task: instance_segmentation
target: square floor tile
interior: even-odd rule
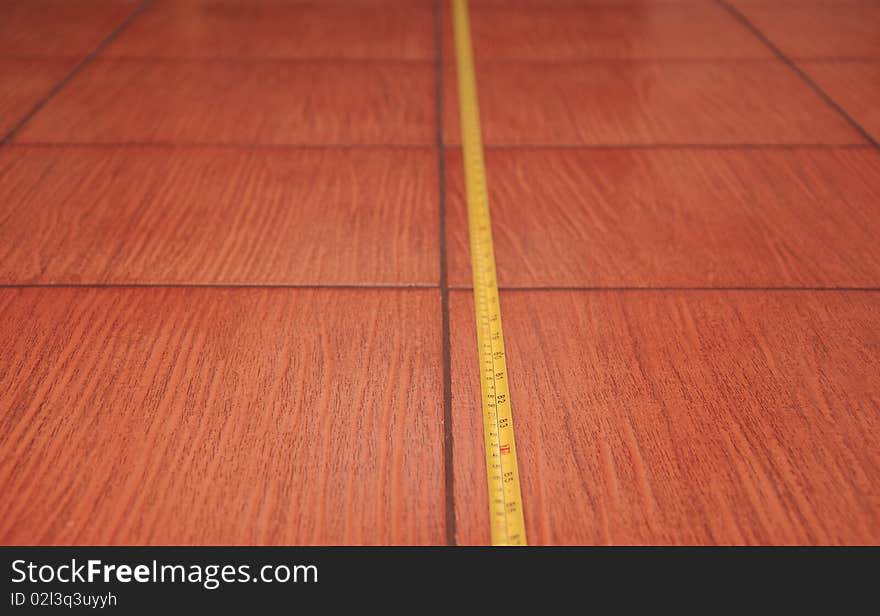
[[[217,148],[165,147],[38,147],[14,146],[0,152],[0,283],[328,284],[437,284],[439,275],[437,154],[433,149]]]
[[[512,286],[739,287],[807,286],[828,287],[880,287],[880,244],[875,240],[880,223],[880,154],[875,149],[813,150],[645,150],[541,149],[488,149],[486,161],[499,284]],[[467,220],[461,155],[457,149],[447,151],[447,237],[450,285],[471,285]]]
[[[6,59],[0,58],[0,140],[32,111],[37,104],[49,94],[53,87],[63,79],[73,66],[74,61],[62,59],[42,60],[31,59],[25,60]]]
[[[830,4],[813,4],[801,6],[740,6],[742,13],[786,55],[794,59],[869,58],[880,59],[880,4],[849,4],[834,3]]]
[[[71,56],[82,57],[94,50],[103,39],[123,23],[139,4],[136,0],[3,0],[0,9],[2,16],[0,20],[0,57],[19,56],[35,56],[40,57]]]
[[[865,143],[864,139],[847,121],[810,88],[798,74],[783,63],[774,61],[694,62],[611,62],[561,64],[504,62],[477,66],[482,134],[487,144],[516,145],[538,144],[551,145],[742,144],[835,144]],[[450,69],[445,72],[445,142],[460,143],[456,72]]]
[[[822,90],[828,94],[849,115],[872,136],[875,141],[880,141],[880,59],[870,62],[802,62],[798,64]]]
[[[15,369],[0,371],[0,442],[6,463],[0,469],[0,540],[5,545],[59,544],[64,545],[176,545],[445,544],[440,299],[436,290],[150,289],[6,289],[0,290],[0,354]]]
[[[880,540],[880,354],[880,293],[798,292],[524,292],[501,292],[506,352],[528,540],[533,544],[873,544]],[[478,372],[471,294],[464,291],[450,294],[451,316],[456,527],[458,544],[488,543],[489,531]]]
[[[216,57],[243,58],[374,58],[433,59],[435,54],[433,9],[401,6],[383,7],[278,3],[180,2],[156,1],[108,47],[104,56],[211,58]]]
[[[475,62],[494,60],[541,60],[566,61],[591,59],[772,58],[772,51],[727,11],[713,4],[666,4],[579,5],[473,6],[470,10],[472,40]],[[444,57],[450,64],[455,62],[451,10],[446,10],[444,22]]]
[[[159,142],[221,144],[347,145],[352,144],[435,144],[436,138],[433,64],[412,62],[272,61],[263,62],[104,60],[91,62],[21,131],[20,141],[53,142]]]
[[[542,7],[547,8],[593,6],[624,6],[651,7],[673,5],[706,5],[716,0],[469,0],[468,5],[472,7]]]

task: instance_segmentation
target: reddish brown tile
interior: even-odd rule
[[[92,62],[22,130],[20,141],[83,142],[149,142],[259,144],[434,144],[435,137],[434,70],[431,63],[397,62],[248,62],[104,60]]]
[[[841,4],[835,3],[798,6],[767,6],[749,5],[740,7],[744,15],[789,57],[796,59],[816,58],[821,59],[850,57],[859,58],[880,58],[880,4]]]
[[[0,283],[357,284],[437,284],[439,273],[436,154],[432,149],[334,149],[101,147],[16,147],[0,150]]]
[[[1,9],[2,15],[0,22],[0,56],[37,56],[41,57],[62,56],[83,57],[91,51],[132,13],[139,3],[134,0],[3,0]]]
[[[564,61],[589,59],[772,58],[772,52],[753,34],[726,11],[713,4],[654,4],[648,5],[592,6],[557,6],[551,9],[545,6],[492,7],[473,6],[470,11],[475,61],[502,60],[543,60]],[[444,56],[450,64],[455,62],[450,12],[446,10]]]
[[[61,59],[45,60],[13,60],[0,58],[0,140],[32,111],[37,103],[43,99],[65,76],[73,66],[73,61]]]
[[[57,544],[89,545],[120,544],[183,545],[411,544],[444,543],[440,317],[438,292],[432,290],[156,289],[4,289],[0,291],[0,354],[14,369],[0,371],[0,442],[4,455],[0,471],[0,541],[5,545]]]
[[[880,445],[880,293],[798,292],[528,292],[501,292],[512,403],[529,544],[874,544],[880,541]],[[451,293],[455,499],[458,543],[488,543],[488,514],[472,300],[469,293]]]
[[[569,145],[600,144],[841,144],[864,143],[862,136],[804,82],[794,70],[779,62],[750,61],[744,62],[594,62],[561,64],[539,63],[490,63],[477,68],[483,136],[486,143],[511,145],[534,144]],[[458,99],[455,70],[449,69],[445,77],[446,143],[459,143]]]
[[[173,2],[159,1],[154,4],[108,48],[105,55],[118,56],[206,58],[217,57],[248,58],[376,58],[431,59],[435,56],[433,13],[432,8],[394,7],[347,6],[335,4],[317,6],[285,3]]]
[[[880,224],[880,153],[874,150],[570,150],[489,150],[486,155],[499,283],[512,286],[739,287],[813,286],[832,287],[880,287],[880,248],[875,237]],[[456,150],[447,154],[448,251],[450,284],[470,286],[471,279],[461,156]]]
[[[880,59],[872,62],[801,62],[799,66],[862,127],[871,135],[875,141],[880,141]]]
[[[597,6],[604,7],[608,6],[645,7],[688,5],[707,5],[715,0],[468,0],[469,7],[482,7],[486,6],[497,7],[539,7],[547,9],[553,9],[559,7],[584,6]]]

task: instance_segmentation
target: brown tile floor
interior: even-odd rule
[[[501,292],[506,344],[529,541],[534,544],[875,544],[880,541],[877,449],[880,327],[880,293],[791,291],[530,291]],[[480,415],[472,411],[479,384],[470,376],[477,357],[474,345],[453,345],[453,423],[455,430],[455,501],[459,542],[468,544],[488,542]],[[475,338],[471,293],[451,293],[452,340]]]
[[[353,7],[342,4],[327,6],[269,2],[248,3],[180,2],[176,0],[155,0],[140,19],[107,49],[107,56],[187,58],[328,58],[433,60],[435,55],[433,38],[434,20],[431,4],[420,6],[393,5],[380,11],[370,6]]]
[[[31,110],[48,96],[52,90],[74,65],[74,60],[62,58],[48,59],[20,59],[0,57],[0,134],[5,135],[14,128]]]
[[[488,527],[454,69],[447,3],[424,0],[292,1],[164,0],[4,0],[0,35],[0,492],[0,543],[51,544],[485,543]],[[874,4],[862,1],[783,0],[473,0],[472,8],[487,164],[528,532],[532,543],[880,543],[880,339],[880,251],[876,246],[880,197]]]
[[[267,145],[382,144],[431,145],[435,140],[434,76],[432,64],[390,61],[362,62],[327,60],[304,62],[140,59],[134,60],[106,60],[102,58],[90,63],[54,100],[47,113],[38,115],[17,134],[15,142],[150,143]]]
[[[50,0],[3,0],[1,5],[3,18],[0,22],[0,57],[26,56],[31,57],[48,57],[69,56],[81,58],[91,51],[129,15],[138,4],[137,0]]]
[[[875,240],[880,221],[880,153],[875,149],[651,149],[499,148],[486,151],[499,284],[516,287],[570,286],[591,287],[669,287],[874,286],[880,278],[880,244]],[[462,159],[458,149],[447,150],[447,236],[450,285],[469,286],[471,281]],[[572,206],[585,201],[590,207]]]
[[[791,59],[880,58],[880,6],[873,2],[841,3],[757,4],[740,0],[739,5],[744,15]]]
[[[6,497],[0,503],[0,541],[4,544],[182,544],[443,543],[442,362],[438,290],[193,289],[189,288],[8,288],[0,291],[0,355],[16,359],[0,378],[3,448],[0,477]],[[400,444],[412,442],[420,447],[404,449]]]
[[[230,284],[336,284],[437,285],[439,279],[438,202],[436,153],[429,148],[367,149],[309,148],[305,149],[188,147],[184,146],[12,146],[0,152],[0,220],[0,283]]]
[[[880,97],[880,58],[872,61],[807,61],[798,63],[799,67],[840,105],[842,109],[864,128],[868,132],[875,142],[880,141],[880,107],[875,103]]]
[[[480,61],[504,60],[563,61],[642,59],[698,59],[771,58],[773,54],[741,24],[731,19],[725,10],[713,3],[692,5],[663,3],[643,5],[637,3],[614,5],[592,4],[491,6],[475,5],[470,14],[475,57]],[[450,61],[454,59],[451,17],[444,21],[444,55]]]
[[[733,62],[674,62],[664,61],[553,63],[520,62],[490,63],[477,68],[484,139],[487,145],[618,145],[853,144],[864,143],[863,137],[787,66],[777,60]],[[457,107],[446,106],[445,136],[448,143],[460,142]],[[455,72],[448,69],[445,78],[447,100],[456,100]]]

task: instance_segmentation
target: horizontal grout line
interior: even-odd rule
[[[186,149],[207,148],[230,149],[317,149],[359,149],[370,150],[395,149],[433,150],[438,148],[438,144],[434,142],[421,144],[351,144],[347,143],[333,144],[264,144],[193,142],[188,143],[123,141],[117,142],[57,142],[15,141],[4,144],[9,148],[87,148],[91,147],[116,148],[177,148]],[[484,149],[496,150],[513,149],[534,150],[556,149],[587,150],[749,150],[842,149],[874,149],[873,145],[865,143],[823,144],[707,144],[702,143],[688,144],[662,144],[658,143],[636,144],[536,144],[526,143],[524,144],[484,144]],[[454,143],[444,143],[444,149],[460,149],[462,145]]]
[[[774,292],[791,291],[822,292],[880,292],[880,287],[821,287],[789,286],[728,286],[712,287],[690,286],[659,286],[655,287],[631,286],[499,286],[499,291],[548,291],[552,292],[565,291],[612,291],[631,292],[640,291],[677,292],[692,291],[697,292],[720,291],[738,291]],[[473,287],[467,286],[449,286],[450,291],[471,291]]]
[[[130,62],[135,63],[212,63],[245,64],[278,63],[305,64],[309,63],[328,64],[420,64],[431,69],[435,63],[434,58],[362,57],[323,56],[255,57],[231,56],[134,56],[123,55],[115,56],[101,55],[93,59],[92,63]],[[565,66],[596,63],[643,63],[660,64],[664,63],[691,64],[761,63],[772,64],[783,63],[769,52],[766,56],[732,57],[637,57],[591,56],[568,58],[489,58],[476,61],[476,66],[520,64],[535,65],[558,65]],[[74,61],[80,57],[72,54],[56,55],[20,55],[0,56],[0,60],[23,61]],[[791,58],[797,62],[880,62],[880,57],[842,57],[813,57]],[[446,70],[454,69],[454,62],[445,59],[443,66]]]
[[[285,63],[294,64],[306,64],[311,63],[326,64],[420,64],[433,71],[434,65],[434,57],[416,58],[376,57],[309,56],[257,56],[253,57],[239,56],[114,56],[103,55],[95,59],[95,62],[108,63],[116,62],[149,63],[216,63],[239,64]]]
[[[619,63],[652,64],[672,63],[679,64],[730,64],[749,63],[782,64],[773,54],[768,53],[760,56],[724,57],[653,56],[635,56],[631,57],[611,56],[592,56],[557,58],[514,57],[508,58],[486,58],[475,61],[475,68],[478,69],[482,66],[519,64],[532,65],[554,65],[565,66],[600,63]],[[454,68],[454,62],[447,61],[445,65],[447,70]]]
[[[60,54],[0,54],[0,61],[65,61],[76,63],[83,58],[83,54],[70,53],[66,54],[62,53]]]
[[[790,59],[796,63],[809,63],[813,62],[832,63],[873,63],[880,64],[880,56],[874,57],[844,56],[837,57],[791,57]]]
[[[279,284],[242,283],[32,283],[10,284],[0,283],[0,289],[31,288],[186,288],[213,289],[302,289],[351,290],[405,290],[440,289],[439,285],[425,284],[403,284],[399,285],[389,284]]]
[[[436,149],[436,145],[433,141],[422,144],[349,144],[345,143],[337,144],[316,144],[312,143],[296,144],[227,143],[217,142],[189,142],[185,143],[157,141],[153,142],[145,141],[97,142],[49,142],[27,141],[15,141],[7,144],[8,147],[63,148],[85,148],[89,147],[122,148],[130,147],[135,148],[214,148],[237,149],[361,149],[369,150],[380,149],[413,149],[432,150]]]
[[[714,144],[700,143],[686,144],[664,143],[629,144],[577,144],[567,143],[565,144],[484,144],[484,149],[564,149],[605,150],[733,150],[769,150],[778,149],[783,150],[806,149],[873,149],[873,145],[865,143],[824,144],[820,143],[784,144],[775,144],[771,143],[761,144],[748,143],[740,144]],[[446,148],[460,148],[461,144],[447,144]]]
[[[338,284],[206,283],[16,283],[0,283],[0,289],[35,288],[47,289],[58,288],[142,288],[244,289],[363,290],[420,290],[441,289],[440,285],[424,284]],[[767,292],[798,291],[817,292],[880,292],[880,287],[818,287],[796,286],[723,286],[715,287],[693,286],[507,286],[498,286],[500,291],[539,291],[543,292],[586,291],[623,291],[627,292],[640,291],[669,292],[744,291]],[[472,286],[448,286],[449,291],[472,291]]]

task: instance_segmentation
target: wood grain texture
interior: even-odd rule
[[[729,4],[735,6],[753,6],[776,7],[800,7],[827,6],[869,5],[876,2],[876,0],[724,0]]]
[[[532,544],[877,544],[880,534],[880,294],[825,292],[501,292],[513,409],[528,536]],[[455,496],[458,542],[466,544],[487,542],[488,530],[472,299],[469,292],[451,293],[453,403],[455,448]]]
[[[242,289],[80,289],[0,289],[0,409],[0,544],[155,544],[415,544],[444,542],[440,320],[438,291]]]
[[[397,7],[409,7],[432,8],[435,0],[172,0],[178,5],[198,6],[204,8],[209,8],[221,5],[237,5],[257,7],[261,7],[281,4],[294,5],[306,7],[326,6],[331,8],[342,7],[372,7],[376,8]]]
[[[880,248],[875,238],[880,222],[880,153],[871,149],[829,150],[588,150],[543,148],[534,150],[489,149],[486,156],[499,284],[515,286],[739,286],[880,287]],[[450,285],[471,285],[465,196],[461,155],[457,149],[447,151],[447,233]]]
[[[431,144],[435,142],[434,68],[431,63],[401,62],[246,62],[107,60],[92,62],[29,123],[19,135],[18,141],[75,142],[146,142],[321,145],[376,144]]]
[[[595,62],[583,63],[492,63],[476,67],[483,134],[486,144],[518,145],[533,144],[563,145],[680,144],[839,144],[864,143],[864,139],[790,68],[779,62]],[[461,142],[454,70],[446,73],[446,142],[454,144]]]
[[[494,60],[568,61],[591,59],[655,59],[772,58],[772,52],[756,37],[726,11],[713,4],[571,5],[483,6],[475,3],[470,11],[475,62]],[[455,61],[451,11],[446,9],[444,23],[444,58],[452,65]]]
[[[384,7],[331,5],[309,5],[282,3],[179,2],[158,0],[108,48],[105,56],[172,57],[295,58],[386,58],[433,59],[434,53],[432,7],[388,6]]]
[[[4,138],[8,132],[27,116],[38,102],[43,99],[60,80],[64,78],[73,65],[73,61],[62,59],[42,60],[0,59],[0,139]]]
[[[880,141],[880,57],[877,61],[867,62],[800,62],[799,66],[837,103],[862,127],[873,137],[875,141]]]
[[[0,5],[0,57],[18,56],[41,57],[74,56],[78,58],[84,56],[94,49],[102,39],[123,22],[139,3],[135,0],[1,0]]]
[[[633,6],[650,7],[670,5],[705,5],[715,0],[469,0],[469,6],[476,7],[486,6],[499,7],[540,7],[547,8],[577,6]]]
[[[124,147],[110,146],[54,147],[13,146],[0,153],[0,283],[437,284],[439,276],[436,153],[430,149],[393,149]]]
[[[880,59],[880,6],[876,3],[835,3],[831,4],[814,4],[799,6],[764,6],[748,5],[739,7],[743,14],[789,57],[795,59],[823,59],[847,57]]]

